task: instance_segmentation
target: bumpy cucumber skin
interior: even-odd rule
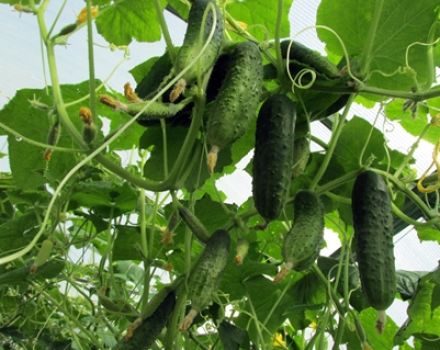
[[[294,270],[301,271],[306,269],[312,265],[318,256],[323,239],[324,225],[324,211],[323,206],[318,196],[315,192],[308,190],[301,190],[296,195],[294,201],[294,224],[292,228],[285,236],[283,244],[282,252],[285,262],[291,264]]]
[[[197,76],[197,72],[203,74],[210,69],[219,55],[223,44],[224,34],[224,25],[222,13],[213,0],[194,0],[191,7],[188,18],[188,25],[182,46],[179,50],[174,67],[175,73],[177,74],[191,63],[200,52],[199,39],[204,13],[209,4],[213,4],[215,8],[216,14],[215,30],[211,41],[203,54],[198,61],[183,77],[187,83],[192,82]],[[206,17],[205,27],[203,35],[202,46],[209,36],[213,23],[213,15],[211,10]]]
[[[230,53],[229,69],[228,70],[215,100],[207,104],[205,115],[207,120],[206,140],[212,146],[216,146],[221,149],[232,143],[245,133],[251,119],[256,113],[258,107],[262,89],[263,73],[262,59],[257,45],[251,42],[244,42],[236,45]]]
[[[339,69],[325,57],[318,52],[311,49],[293,40],[293,44],[290,47],[290,52],[289,59],[292,60],[298,64],[298,70],[309,67],[314,69],[317,73],[331,79],[340,78]],[[280,43],[281,51],[283,58],[287,58],[288,51],[290,40],[285,40]],[[295,64],[293,64],[292,69],[296,70]]]
[[[394,299],[396,288],[395,265],[393,247],[393,222],[390,197],[384,179],[379,175],[371,171],[365,171],[356,178],[352,193],[352,206],[357,258],[362,288],[370,306],[377,310],[382,311],[389,307]]]
[[[293,164],[292,172],[293,178],[295,178],[303,174],[308,162],[310,154],[310,149],[309,142],[307,137],[300,137],[295,139],[294,143]]]
[[[171,314],[174,309],[176,301],[176,297],[174,291],[170,291],[154,312],[142,321],[142,323],[135,330],[132,337],[127,342],[124,338],[119,342],[116,348],[118,350],[132,350],[149,349],[160,334],[162,330],[166,325],[169,318],[170,318]]]
[[[230,238],[228,232],[224,230],[216,230],[207,242],[203,252],[192,271],[188,282],[189,292],[189,296],[192,308],[199,312],[211,303],[213,294],[217,288],[220,281],[221,275],[227,264],[229,255],[230,243]]]
[[[256,208],[260,215],[269,221],[277,218],[280,214],[284,206],[289,189],[292,175],[292,170],[294,158],[294,132],[296,116],[296,104],[286,96],[281,94],[275,94],[267,99],[263,104],[259,112],[257,121],[255,143],[255,149],[253,161],[253,196]]]

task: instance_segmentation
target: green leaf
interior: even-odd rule
[[[439,243],[440,243],[440,230],[430,226],[417,226],[416,229],[419,239],[423,241],[435,241]]]
[[[368,139],[369,134],[372,130],[372,134],[367,147],[363,155],[363,163],[370,157],[374,157],[375,161],[372,163],[378,167],[385,168],[379,165],[379,161],[387,157],[386,156],[384,146],[385,140],[382,133],[365,120],[359,117],[354,117],[344,126],[334,152],[334,159],[338,161],[338,163],[343,165],[345,171],[355,170],[359,168],[359,159],[363,148]]]
[[[103,216],[110,216],[115,217],[135,209],[137,205],[137,193],[128,183],[118,184],[106,181],[96,181],[92,182],[81,182],[75,185],[70,201],[72,202],[71,206],[81,206],[89,208],[94,208],[96,214],[98,212]]]
[[[246,349],[250,349],[250,341],[247,332],[239,328],[228,322],[224,321],[218,327],[219,336],[223,345],[225,349],[232,350],[237,350],[241,348]]]
[[[372,308],[367,308],[360,313],[359,317],[366,334],[368,342],[372,349],[378,349],[389,350],[393,349],[393,338],[398,328],[394,321],[389,317],[387,317],[385,327],[383,333],[379,334],[376,329],[376,324],[377,312]],[[357,349],[361,350],[361,347],[359,343],[359,340],[355,332],[352,332],[347,329],[344,336],[343,343],[348,342],[348,349]]]
[[[320,4],[317,16],[317,24],[329,27],[339,35],[351,57],[357,57],[362,62],[370,62],[367,66],[367,73],[372,73],[367,83],[374,86],[391,89],[408,90],[415,86],[414,80],[409,72],[400,72],[390,77],[385,77],[376,71],[380,71],[386,74],[394,74],[397,69],[405,67],[405,56],[409,47],[409,64],[417,73],[416,79],[420,86],[426,88],[432,84],[434,75],[433,65],[429,62],[432,58],[428,48],[420,45],[409,46],[416,42],[428,42],[430,30],[437,17],[436,10],[438,6],[438,0],[415,1],[411,0],[392,0],[382,1],[368,0],[360,2],[349,0],[323,0]],[[343,57],[343,53],[340,43],[334,34],[324,29],[318,29],[318,35],[326,44],[328,50]],[[383,4],[376,19],[375,11],[379,4]],[[373,28],[377,20],[377,29]]]
[[[102,8],[102,15],[97,17],[96,22],[98,32],[110,43],[117,45],[128,45],[134,39],[140,42],[152,42],[160,40],[161,34],[160,27],[156,17],[156,14],[152,0],[139,1],[137,0],[122,0],[113,3],[107,7]],[[164,1],[161,1],[163,6]]]
[[[12,174],[16,185],[24,190],[32,190],[37,189],[46,182],[58,182],[78,162],[76,153],[70,153],[54,151],[50,161],[46,162],[43,157],[45,149],[28,143],[24,140],[9,134],[1,129],[3,135],[8,135],[9,157]],[[53,104],[52,98],[47,97],[52,95],[52,88],[47,89],[24,89],[17,91],[16,95],[0,111],[0,122],[24,136],[31,139],[46,144],[49,131],[57,118],[50,108]],[[88,94],[89,81],[74,85],[62,85],[61,90],[66,103],[78,100]],[[90,101],[86,100],[80,105],[74,105],[68,109],[69,117],[79,132],[84,125],[78,115],[80,106],[88,106]],[[61,136],[57,145],[66,148],[78,148],[67,132],[61,130]],[[30,101],[37,101],[41,104],[45,104],[46,108],[33,108]],[[99,130],[102,124],[99,118],[95,118],[94,122]],[[99,134],[97,138],[98,142],[103,137]],[[100,113],[102,106],[98,106],[98,114]]]
[[[138,85],[136,87],[136,92],[140,98],[147,98],[148,95],[157,90],[157,89],[162,82],[165,77],[169,74],[172,68],[172,64],[169,56],[167,52],[159,57],[153,57],[142,63],[130,70],[131,75],[132,74]]]
[[[402,300],[406,300],[411,299],[416,292],[420,278],[421,278],[429,272],[425,272],[419,271],[420,272],[413,271],[409,271],[398,270],[396,273],[396,279],[397,291],[401,294]]]
[[[399,122],[402,127],[409,133],[415,136],[419,136],[423,130],[430,121],[428,117],[427,110],[422,106],[418,106],[417,112],[415,116],[413,116],[410,110],[403,111],[404,100],[395,100],[386,105],[385,112],[387,117],[391,120]],[[425,140],[430,142],[434,144],[440,139],[440,128],[436,127],[430,127],[423,138]]]
[[[38,225],[39,221],[35,212],[31,211],[24,214],[8,221],[1,225],[0,226],[0,252],[4,254],[23,247],[32,240],[36,231],[36,226]]]
[[[267,40],[274,37],[274,28],[276,27],[277,9],[275,2],[268,6],[267,0],[245,0],[241,1],[235,1],[228,4],[226,8],[228,12],[235,20],[243,22],[247,25],[247,31],[260,40]],[[283,0],[282,15],[280,29],[280,37],[287,37],[290,33],[290,25],[288,17],[289,11],[292,4],[293,0]]]
[[[440,336],[440,306],[439,302],[440,290],[440,270],[438,267],[435,271],[428,274],[421,278],[416,293],[411,300],[407,310],[408,318],[404,324],[399,330],[395,337],[394,342],[396,344],[400,344],[411,336],[423,338],[433,337],[436,338]]]

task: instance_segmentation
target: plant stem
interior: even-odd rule
[[[89,90],[90,98],[89,102],[92,115],[95,119],[97,117],[96,110],[96,91],[94,60],[93,37],[92,17],[91,8],[91,0],[86,0],[87,18],[87,29],[88,51],[89,75]]]
[[[161,7],[160,1],[158,0],[153,0],[153,4],[155,8],[156,12],[156,18],[158,19],[166,45],[168,53],[172,63],[174,63],[176,56],[175,48],[174,48],[168,28],[163,14],[163,10]]]
[[[332,134],[325,156],[317,172],[310,185],[310,189],[313,190],[317,185],[326,171],[332,157],[339,138],[343,129],[345,120],[347,116],[352,103],[355,97],[354,95],[351,95],[347,103],[343,113],[339,119]]]
[[[368,72],[371,61],[374,56],[372,53],[374,46],[375,38],[380,21],[383,10],[384,0],[375,0],[375,8],[372,21],[369,27],[369,31],[364,50],[362,54],[361,63],[361,74],[363,75]]]
[[[278,0],[277,13],[275,31],[275,46],[277,63],[278,79],[283,78],[285,75],[284,70],[284,66],[281,53],[280,42],[280,36],[283,7],[283,0]]]
[[[347,86],[328,86],[317,83],[315,83],[310,89],[314,91],[328,92],[345,94],[352,93],[363,93],[361,92],[377,95],[394,98],[399,98],[411,100],[417,102],[433,98],[440,97],[440,85],[437,85],[427,90],[414,92],[410,91],[394,90],[379,88],[371,86],[364,84],[359,84],[356,86],[351,87]]]

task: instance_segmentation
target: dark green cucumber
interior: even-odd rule
[[[300,137],[295,139],[294,143],[293,164],[292,173],[293,179],[303,174],[308,162],[310,154],[310,150],[309,141],[307,137]]]
[[[53,278],[61,273],[65,266],[65,261],[58,259],[53,259],[48,261],[41,265],[36,269],[33,268],[33,262],[27,262],[24,266],[6,271],[0,274],[0,286],[4,285],[8,285],[10,286],[20,284],[24,284],[28,283],[33,280],[36,280],[49,278]]]
[[[280,43],[282,57],[285,59],[289,56],[291,73],[297,74],[301,70],[305,68],[311,68],[318,74],[324,77],[332,79],[341,78],[338,67],[332,63],[318,52],[311,49],[295,41],[290,45],[291,41],[289,40],[285,40]],[[289,50],[289,44],[290,46],[290,51]]]
[[[279,216],[284,206],[290,186],[294,156],[294,131],[296,116],[296,104],[285,95],[277,94],[268,98],[263,104],[259,112],[257,121],[255,143],[255,149],[253,161],[253,197],[257,211],[268,221],[275,219]]]
[[[308,190],[301,190],[296,195],[294,201],[294,223],[292,229],[285,235],[283,243],[282,252],[285,264],[279,273],[275,278],[275,282],[279,281],[287,274],[290,269],[301,271],[310,267],[318,257],[323,239],[324,227],[324,211],[323,206],[319,197],[315,192]]]
[[[148,314],[144,314],[142,318],[135,321],[134,325],[132,325],[124,339],[118,342],[116,349],[121,350],[148,350],[160,334],[162,330],[166,325],[174,309],[176,302],[176,298],[174,290],[169,290],[165,288],[154,297],[150,302],[151,306]]]
[[[379,311],[379,317],[377,326],[380,331],[383,327],[384,318],[384,311],[391,305],[394,300],[396,289],[396,282],[393,243],[393,221],[391,209],[391,201],[385,181],[381,176],[371,171],[363,171],[356,179],[352,193],[352,204],[354,231],[355,231],[356,253],[362,289],[370,306]]]
[[[207,104],[205,115],[207,120],[206,137],[206,141],[211,147],[210,153],[208,157],[208,166],[211,172],[214,168],[218,151],[234,142],[245,133],[252,118],[256,113],[259,104],[262,88],[263,71],[262,64],[262,60],[258,46],[251,42],[243,42],[235,45],[229,54],[229,58],[228,69],[214,101]]]
[[[230,243],[229,233],[224,230],[216,230],[211,236],[207,242],[203,252],[191,272],[188,282],[188,294],[191,301],[191,310],[186,316],[181,325],[181,330],[185,330],[189,328],[195,316],[212,302],[212,298],[218,287],[222,273],[227,265],[229,255]]]
[[[194,0],[191,7],[188,18],[188,24],[183,43],[179,50],[174,66],[175,75],[177,74],[194,61],[208,38],[214,24],[215,26],[214,34],[206,50],[195,65],[182,77],[188,84],[195,80],[198,73],[203,74],[207,72],[213,65],[219,55],[223,44],[224,34],[224,22],[222,13],[213,0]],[[213,22],[213,12],[207,8],[210,4],[214,7],[216,15],[216,23]],[[204,13],[208,9],[204,28],[202,28]],[[201,29],[203,31],[200,42],[200,35]]]
[[[198,239],[203,243],[207,242],[208,241],[210,236],[207,230],[197,217],[187,208],[182,205],[179,205],[178,208],[179,213],[182,219],[189,228]]]

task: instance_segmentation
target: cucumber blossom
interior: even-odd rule
[[[230,243],[229,233],[224,230],[218,230],[212,234],[207,242],[204,250],[191,272],[188,283],[188,292],[191,303],[191,309],[181,324],[180,328],[183,332],[190,327],[196,315],[212,302],[212,297],[218,286],[222,274],[227,264],[229,255]]]
[[[356,247],[356,253],[362,290],[370,306],[378,311],[377,329],[381,332],[384,326],[385,316],[385,310],[393,303],[396,290],[396,282],[393,243],[393,221],[391,209],[391,201],[385,181],[381,176],[371,171],[364,171],[356,178],[352,192],[352,208]]]
[[[214,101],[207,104],[205,114],[207,120],[206,135],[206,141],[211,147],[208,157],[208,168],[212,173],[216,163],[218,151],[231,144],[245,133],[252,118],[256,113],[259,103],[262,89],[263,71],[262,60],[258,46],[251,42],[243,42],[235,45],[228,54],[230,56],[228,60],[228,69]]]
[[[308,190],[301,190],[296,195],[294,201],[294,223],[292,229],[285,235],[283,243],[282,252],[285,264],[275,278],[273,282],[278,282],[283,279],[288,272],[292,269],[299,271],[305,270],[311,266],[318,257],[323,239],[324,227],[324,209],[321,201],[315,192]]]
[[[255,143],[255,148],[253,162],[253,196],[256,208],[260,215],[264,217],[267,221],[275,219],[279,216],[284,206],[290,186],[292,174],[292,170],[294,158],[294,132],[296,116],[296,104],[286,96],[281,94],[277,94],[268,98],[263,104],[259,112],[257,121]]]
[[[183,43],[178,52],[174,66],[175,75],[179,73],[195,60],[210,34],[213,26],[215,26],[212,38],[205,51],[199,59],[183,76],[181,81],[176,85],[176,89],[172,91],[170,101],[174,102],[179,96],[184,89],[186,85],[192,82],[196,79],[198,74],[204,74],[211,68],[219,55],[223,44],[224,34],[224,22],[222,13],[213,0],[194,0],[191,7],[188,18],[188,24]],[[216,21],[214,23],[214,14],[212,10],[214,8]]]

